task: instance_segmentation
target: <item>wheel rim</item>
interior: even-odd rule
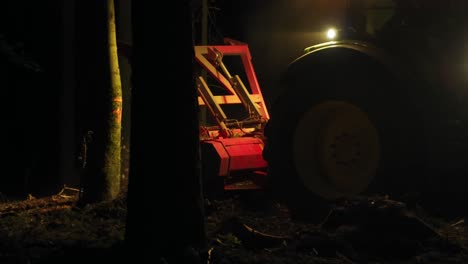
[[[299,121],[294,134],[293,143],[293,157],[297,173],[307,189],[327,199],[335,199],[340,197],[358,194],[366,189],[376,172],[379,162],[380,149],[377,131],[365,112],[353,104],[342,101],[327,101],[313,107],[306,112]]]

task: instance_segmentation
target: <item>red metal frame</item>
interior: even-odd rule
[[[201,147],[215,150],[206,152],[209,157],[201,157],[204,159],[208,159],[218,163],[218,170],[214,176],[224,178],[224,190],[258,189],[262,188],[265,181],[267,164],[262,155],[264,143],[261,138],[243,133],[243,136],[227,136],[220,131],[216,136],[211,136],[201,141]],[[252,58],[247,44],[232,39],[226,38],[225,41],[226,45],[217,45],[195,46],[195,58],[198,63],[220,83],[223,88],[227,91],[228,95],[213,95],[205,92],[204,96],[210,96],[209,107],[213,102],[218,105],[229,104],[241,104],[242,100],[227,78],[219,68],[223,66],[219,56],[240,56],[243,65],[250,89],[249,95],[255,106],[258,106],[258,111],[264,121],[269,119],[269,115],[256,75],[251,59]],[[206,104],[202,97],[198,96],[198,104],[202,106]],[[218,111],[212,113],[216,115],[225,114]],[[206,85],[202,77],[200,84]]]
[[[235,93],[230,83],[223,74],[216,66],[213,62],[218,53],[218,52],[226,56],[240,56],[242,61],[251,91],[251,96],[254,102],[258,104],[259,108],[264,119],[268,119],[270,118],[257,78],[252,62],[252,57],[248,45],[245,43],[228,38],[223,39],[227,45],[217,45],[195,46],[195,58],[198,63],[211,74],[214,78],[218,80],[223,87],[229,92],[229,95],[218,95],[214,96],[215,100],[218,104],[237,104],[242,103]],[[198,101],[199,105],[204,105],[203,101],[199,96]]]

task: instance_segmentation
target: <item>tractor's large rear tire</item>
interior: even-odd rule
[[[408,175],[413,174],[418,162],[414,159],[415,151],[419,149],[417,137],[419,127],[416,122],[415,113],[410,110],[411,101],[398,79],[387,69],[376,61],[353,51],[342,49],[322,53],[295,61],[288,69],[282,84],[284,91],[272,107],[271,118],[265,130],[267,141],[264,155],[269,164],[269,181],[268,188],[275,197],[287,203],[293,216],[319,223],[328,213],[333,201],[361,194],[384,193],[391,191],[405,191],[404,185],[409,183]]]

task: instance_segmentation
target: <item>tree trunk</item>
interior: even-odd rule
[[[130,151],[131,117],[130,113],[132,100],[131,95],[132,86],[131,79],[131,48],[132,42],[131,19],[131,1],[127,0],[116,0],[115,5],[116,15],[117,37],[119,61],[120,77],[122,85],[122,124],[121,131],[122,137],[121,146],[122,151],[121,154],[121,173],[122,177],[121,182],[121,190],[124,191],[127,189],[130,161],[129,162],[130,155]]]
[[[121,172],[121,129],[122,95],[119,66],[117,52],[115,18],[114,4],[113,0],[100,1],[90,0],[81,0],[76,3],[77,7],[77,43],[78,53],[77,62],[79,123],[80,133],[83,139],[81,155],[83,162],[83,175],[82,180],[83,194],[80,202],[84,204],[112,200],[117,197],[120,191]]]
[[[115,13],[114,0],[107,0],[107,22],[109,53],[109,58],[111,93],[111,115],[107,122],[109,127],[108,142],[105,152],[104,172],[106,180],[103,198],[106,200],[116,199],[120,191],[121,167],[121,130],[122,108],[122,88],[120,76],[119,64],[117,50],[116,28],[115,19]]]
[[[128,192],[128,214],[126,234],[126,244],[136,251],[132,255],[134,262],[143,262],[151,260],[155,263],[165,261],[169,263],[202,263],[200,259],[206,248],[204,218],[198,156],[198,123],[197,112],[198,108],[196,90],[193,75],[193,52],[190,1],[170,1],[165,3],[165,8],[162,12],[171,12],[171,25],[166,17],[156,13],[150,1],[132,1],[133,54],[132,58],[132,89],[130,169]],[[171,85],[159,85],[166,82]]]

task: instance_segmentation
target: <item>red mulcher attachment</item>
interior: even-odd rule
[[[263,129],[269,117],[251,60],[251,55],[247,44],[230,39],[225,39],[226,45],[195,46],[195,59],[216,81],[216,87],[222,86],[222,93],[214,94],[203,76],[197,77],[198,102],[201,107],[205,106],[211,114],[216,124],[215,126],[200,126],[200,143],[202,167],[202,174],[205,186],[209,191],[218,190],[234,190],[257,189],[262,188],[265,181],[267,164],[262,155],[264,143],[263,138]],[[223,61],[223,56],[240,56],[245,73],[249,85],[249,89],[244,85],[239,75],[231,76]],[[246,110],[246,117],[240,120],[228,119],[222,107],[226,105],[236,105],[243,106],[243,111]]]

